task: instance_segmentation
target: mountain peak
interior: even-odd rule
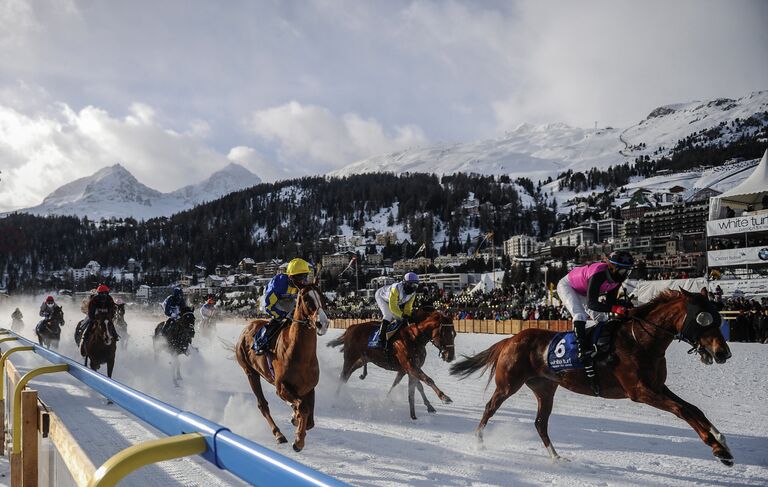
[[[89,176],[77,179],[60,187],[48,195],[40,205],[22,211],[42,215],[64,214],[68,215],[87,216],[91,219],[132,217],[142,219],[171,215],[190,208],[205,201],[212,201],[232,192],[258,184],[262,181],[246,168],[236,163],[232,163],[215,172],[207,179],[195,185],[190,185],[170,193],[162,193],[143,184],[135,178],[131,172],[120,163],[106,166]]]

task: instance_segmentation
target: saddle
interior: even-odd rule
[[[265,325],[259,328],[254,336],[254,340],[252,348],[257,352],[261,351],[263,353],[268,351],[271,355],[275,353],[277,340],[281,330],[292,322],[288,319],[283,319],[274,328],[269,336],[267,335],[268,327]]]
[[[578,345],[574,332],[557,333],[549,345],[547,359],[549,368],[554,371],[558,371],[585,367],[584,363],[578,359]],[[614,350],[613,338],[615,329],[620,322],[615,320],[610,320],[587,329],[587,342],[592,345],[592,357],[594,361],[612,357]]]
[[[385,348],[389,348],[388,346],[391,339],[402,326],[402,321],[394,321],[389,323],[386,330],[385,344]],[[380,348],[379,343],[379,328],[377,327],[370,336],[368,343],[368,348],[372,349],[376,349]]]

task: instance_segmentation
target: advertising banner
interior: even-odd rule
[[[753,215],[709,221],[707,223],[707,233],[708,237],[730,235],[761,231],[768,231],[768,214],[762,214],[758,215]]]
[[[709,267],[737,266],[755,264],[768,264],[768,246],[759,246],[757,247],[752,247],[711,251],[707,252],[708,262]]]

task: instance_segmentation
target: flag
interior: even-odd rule
[[[425,243],[422,243],[418,250],[416,252],[414,256],[414,257],[418,255],[426,250],[426,246]]]

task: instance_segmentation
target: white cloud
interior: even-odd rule
[[[284,163],[297,164],[305,169],[332,169],[341,167],[351,162],[378,154],[424,145],[428,141],[420,128],[413,125],[395,126],[389,134],[380,123],[373,119],[365,119],[354,113],[347,113],[339,117],[326,108],[314,105],[303,105],[295,101],[283,105],[255,112],[250,118],[248,125],[255,135],[277,143],[279,152]]]
[[[229,150],[227,158],[231,161],[239,164],[247,168],[259,177],[262,181],[269,182],[293,178],[299,175],[291,172],[288,167],[278,165],[262,156],[258,151],[253,148],[246,146],[236,146]]]
[[[3,174],[0,183],[0,210],[33,206],[54,189],[77,178],[86,176],[105,166],[120,162],[142,182],[160,191],[170,191],[185,185],[198,182],[228,162],[227,158],[207,145],[200,135],[200,126],[194,126],[188,131],[180,132],[158,124],[156,111],[150,106],[140,103],[132,104],[126,117],[116,117],[101,108],[86,106],[77,112],[64,103],[53,103],[33,114],[27,114],[0,103],[0,170]]]

